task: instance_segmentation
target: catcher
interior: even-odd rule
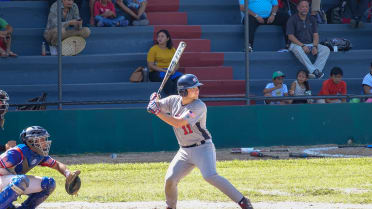
[[[52,141],[48,140],[49,134],[46,129],[39,126],[32,126],[23,130],[20,135],[20,138],[23,143],[11,148],[0,156],[0,185],[1,189],[0,198],[0,209],[11,209],[16,208],[12,203],[21,195],[28,195],[28,197],[17,209],[34,209],[48,198],[48,197],[54,190],[56,186],[55,179],[48,177],[40,177],[27,175],[25,174],[37,165],[50,167],[58,171],[66,177],[66,191],[70,194],[76,194],[80,188],[81,183],[79,177],[80,171],[70,172],[64,164],[55,160],[49,156],[50,145]]]

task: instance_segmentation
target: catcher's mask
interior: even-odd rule
[[[5,91],[1,90],[0,91],[0,125],[2,129],[4,124],[5,119],[4,117],[8,110],[9,105],[8,103],[9,97],[7,93]]]
[[[23,143],[24,143],[32,150],[40,155],[44,156],[48,156],[51,144],[52,141],[47,139],[50,137],[50,136],[46,129],[42,127],[38,126],[32,126],[25,129],[21,132],[20,137]]]
[[[199,82],[196,76],[192,74],[185,74],[178,79],[177,84],[177,89],[180,96],[185,97],[189,94],[188,93],[187,89],[198,87],[199,87],[204,84]]]

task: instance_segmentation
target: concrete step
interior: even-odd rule
[[[150,2],[149,0],[146,9],[147,12],[169,12],[173,11],[174,12],[179,10],[179,0],[171,0],[173,1],[165,0],[151,0]]]
[[[181,41],[184,41],[187,45],[185,52],[210,52],[211,50],[211,45],[210,40],[204,39],[174,39],[172,40],[175,48],[177,48],[177,47]]]
[[[280,70],[286,74],[287,78],[294,79],[298,70],[304,69],[304,66],[296,59],[292,53],[264,52],[254,52],[250,54],[250,79],[264,79],[271,78],[273,72]],[[327,78],[329,77],[330,71],[333,67],[338,66],[342,68],[344,73],[344,78],[363,78],[369,71],[371,60],[372,50],[351,50],[347,52],[343,52],[331,53],[324,70],[325,76]],[[225,66],[232,66],[234,70],[234,79],[245,79],[245,54],[242,52],[225,52],[224,55],[225,58],[224,63]]]
[[[181,70],[179,70],[186,74],[193,74],[197,76],[199,80],[232,80],[233,78],[233,71],[232,67],[220,66],[214,66],[210,67],[186,67]]]
[[[183,67],[199,67],[216,66],[220,66],[224,64],[224,54],[222,53],[202,52],[185,52],[182,56],[180,60],[180,66]]]
[[[184,12],[149,12],[147,13],[150,24],[151,25],[187,25],[187,14]]]
[[[165,29],[169,31],[172,37],[172,39],[200,39],[202,33],[201,28],[200,26],[182,25],[156,25],[155,24],[154,29],[153,39],[156,40],[156,33],[160,30]]]

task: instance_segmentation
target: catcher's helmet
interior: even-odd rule
[[[187,89],[192,88],[198,87],[202,85],[204,85],[203,84],[199,82],[196,76],[192,74],[185,74],[178,79],[177,84],[177,89],[180,96],[185,97],[188,95]]]
[[[26,144],[29,148],[40,155],[44,156],[48,156],[49,154],[50,146],[52,141],[48,140],[48,137],[50,137],[49,132],[48,134],[47,130],[42,127],[38,126],[32,126],[25,129],[21,132],[20,137],[21,141]]]

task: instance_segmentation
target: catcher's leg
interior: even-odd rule
[[[12,202],[16,200],[18,196],[23,195],[26,189],[29,185],[29,179],[24,175],[15,175],[11,177],[10,185],[9,183],[5,188],[4,188],[0,194],[0,209],[5,209],[12,206]],[[2,179],[1,183],[5,183],[7,177],[5,176],[4,175],[4,179]]]
[[[51,193],[55,190],[56,184],[54,179],[49,177],[43,177],[41,178],[41,182],[40,181],[40,178],[36,177],[31,178],[31,183],[30,187],[34,186],[35,185],[34,189],[37,191],[40,184],[41,191],[39,192],[34,193],[30,193],[28,199],[22,203],[22,205],[17,209],[33,209],[35,208],[47,199]],[[40,182],[38,186],[38,182]]]

